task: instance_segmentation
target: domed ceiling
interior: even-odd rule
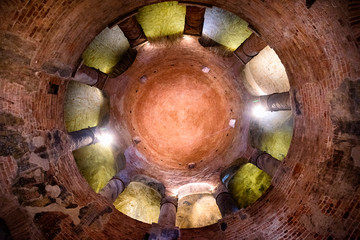
[[[249,77],[242,73],[244,66],[232,53],[251,33],[246,22],[235,15],[220,8],[207,8],[204,14],[203,36],[217,42],[221,50],[202,46],[198,36],[183,35],[184,27],[185,7],[174,2],[166,2],[142,7],[136,17],[149,40],[135,47],[136,57],[119,76],[107,79],[102,90],[110,104],[110,120],[106,128],[116,137],[113,146],[114,155],[123,155],[126,160],[126,169],[119,168],[118,161],[111,167],[107,162],[113,163],[115,159],[101,160],[99,155],[96,162],[103,162],[103,167],[87,170],[91,164],[86,164],[88,156],[81,156],[80,149],[74,153],[83,176],[97,175],[87,179],[92,185],[97,186],[96,190],[111,178],[109,173],[120,171],[122,178],[128,181],[136,174],[142,174],[155,178],[164,184],[169,195],[176,195],[179,187],[189,183],[207,183],[214,188],[219,185],[221,173],[240,157],[248,155],[252,148],[248,139],[252,118],[250,111]],[[117,63],[113,61],[118,58],[121,63],[130,44],[117,25],[104,29],[93,41],[83,53],[84,64],[97,69],[113,69]],[[269,82],[284,86],[283,91],[288,90],[288,82],[284,68],[274,51],[268,47],[252,65],[262,65],[265,59],[274,66],[270,69],[265,66],[253,71],[258,74],[250,80],[258,85],[257,89],[268,87],[269,93],[277,91]],[[263,193],[270,184],[270,178],[266,178],[264,188],[259,182],[259,192],[255,200]],[[96,145],[91,149],[87,149],[91,156],[97,156],[101,147]],[[285,76],[280,79],[269,79],[267,76],[275,71]],[[89,101],[85,107],[76,110],[90,109],[101,104]],[[68,98],[67,108],[74,108],[73,100]],[[256,147],[261,148],[262,135],[260,134]],[[290,144],[292,129],[285,144]],[[244,175],[241,181],[250,182]],[[84,111],[84,116],[92,115]],[[82,105],[85,100],[79,100]],[[98,122],[103,117],[99,115]],[[81,92],[86,95],[91,93]]]
[[[101,91],[90,91],[87,85],[80,94],[69,89],[79,84],[71,84],[83,55],[94,53],[84,51],[94,39],[117,19],[128,16],[149,4],[161,1],[91,1],[0,1],[0,56],[1,153],[0,160],[0,232],[14,239],[112,239],[146,239],[154,225],[135,220],[116,210],[112,204],[91,189],[98,191],[113,175],[125,166],[117,167],[117,161],[126,159],[126,166],[120,178],[125,181],[137,174],[144,174],[157,179],[166,185],[168,194],[175,194],[180,186],[200,181],[213,186],[220,183],[219,174],[240,156],[248,160],[252,152],[248,139],[252,126],[248,106],[249,97],[238,81],[243,79],[241,58],[225,57],[224,52],[237,47],[225,42],[238,35],[227,36],[222,49],[215,49],[218,45],[211,41],[208,49],[203,48],[194,37],[182,38],[177,29],[179,23],[170,28],[157,28],[157,33],[148,38],[151,42],[136,47],[137,56],[131,67],[124,73],[110,80],[94,71],[99,79],[91,79]],[[249,206],[223,218],[211,226],[195,229],[180,229],[182,239],[355,239],[359,237],[360,186],[359,95],[359,9],[357,1],[294,1],[232,0],[226,1],[202,0],[193,2],[181,1],[178,15],[168,11],[153,15],[169,21],[169,17],[184,18],[186,4],[220,7],[235,14],[251,24],[251,29],[273,48],[285,67],[289,81],[293,122],[286,116],[286,122],[277,124],[276,129],[294,124],[294,135],[287,132],[276,134],[292,141],[289,151],[277,145],[277,158],[285,159],[272,179],[267,194]],[[72,100],[86,103],[83,114],[79,114],[80,119],[102,114],[102,106],[109,108],[110,115],[83,122],[68,118],[73,129],[108,123],[107,128],[114,134],[116,143],[111,150],[107,177],[95,184],[87,184],[85,177],[100,177],[104,164],[95,144],[91,150],[83,150],[84,161],[78,161],[80,153],[71,154],[64,122],[64,102],[67,90]],[[113,56],[101,69],[111,72],[119,57],[133,56],[133,43],[125,41],[124,50],[113,51],[117,44],[108,44],[108,50],[102,51]],[[266,123],[259,132],[250,137],[256,148],[269,149],[275,139]],[[252,94],[272,94],[266,82],[248,78],[247,83],[253,90]],[[186,210],[204,213],[198,205],[212,196],[197,198],[192,208],[186,198],[179,202]],[[257,184],[257,190],[266,188],[270,182],[261,174],[254,174],[251,181]],[[223,35],[212,31],[203,31],[204,39],[219,43]],[[93,173],[81,176],[80,162],[85,164],[97,163]],[[250,182],[241,175],[249,170],[246,164],[229,185],[239,186],[237,181]],[[257,78],[258,64],[253,62],[244,75]],[[217,21],[205,21],[203,29],[207,29],[206,22],[213,26],[231,26],[223,23],[221,18]],[[201,140],[205,144],[193,150],[184,139],[189,139],[195,148]],[[205,14],[216,18],[222,10],[217,9]],[[249,188],[240,188],[240,196],[248,195]],[[194,126],[187,112],[202,124]],[[229,119],[236,119],[235,128],[228,128]],[[164,152],[173,145],[174,149],[168,157]],[[258,140],[261,134],[266,136],[266,144]],[[191,99],[179,100],[183,92]],[[149,21],[137,16],[134,22]],[[87,101],[89,97],[97,98],[97,102]],[[177,114],[170,114],[173,108],[177,108]],[[157,8],[148,6],[143,12]],[[132,191],[135,200],[138,191]],[[283,74],[273,74],[274,79]],[[94,40],[100,46],[104,42]],[[206,214],[207,218],[218,219]],[[266,70],[275,66],[267,65]],[[202,115],[206,107],[209,111]],[[139,214],[145,209],[137,209]]]
[[[195,37],[186,36],[175,45],[165,46],[159,46],[145,45],[139,48],[137,59],[127,72],[115,79],[109,79],[104,90],[108,93],[112,103],[111,105],[112,123],[115,129],[124,128],[128,130],[137,149],[143,156],[154,164],[164,169],[171,169],[188,170],[188,164],[193,163],[195,164],[192,174],[202,167],[207,165],[216,158],[226,154],[240,128],[242,103],[238,85],[227,72],[226,64],[230,61],[225,61],[200,46]],[[235,129],[229,126],[229,121],[233,118],[237,120]],[[116,88],[120,83],[125,89],[123,93]],[[140,80],[146,78],[145,83]],[[211,70],[203,72],[203,69]],[[218,59],[223,65],[219,64]]]

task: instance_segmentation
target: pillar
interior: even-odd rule
[[[247,63],[263,49],[267,46],[267,43],[260,37],[259,37],[255,33],[251,34],[249,38],[244,41],[235,51],[234,53],[243,64]]]
[[[124,190],[126,186],[125,182],[120,178],[120,174],[119,173],[112,178],[111,178],[107,185],[102,189],[100,190],[99,194],[104,197],[110,202],[112,203],[117,199],[118,195],[122,193]]]
[[[148,240],[177,240],[180,236],[180,232],[179,228],[175,226],[176,220],[176,216],[178,201],[177,197],[163,195],[160,208],[160,212],[158,220],[158,223],[152,223],[149,235]]]
[[[132,48],[146,41],[147,40],[145,35],[140,25],[137,21],[137,20],[134,14],[133,16],[127,18],[119,22],[118,25],[123,32],[125,36],[128,40]]]
[[[286,111],[291,110],[290,96],[289,92],[285,92],[281,93],[275,93],[270,95],[266,95],[257,97],[259,99],[255,102],[259,102],[263,108],[267,111]]]
[[[165,196],[162,200],[160,209],[160,213],[159,217],[158,222],[159,225],[169,227],[175,227],[176,219],[176,214],[177,210],[178,200],[176,197],[169,196]]]
[[[197,36],[201,36],[203,27],[204,20],[204,16],[206,8],[205,7],[191,6],[186,6],[186,14],[185,21],[184,34],[194,35]]]
[[[71,143],[70,150],[73,151],[82,147],[90,145],[95,143],[96,141],[96,136],[97,127],[89,127],[89,128],[78,130],[80,131],[76,131],[68,133],[69,137],[70,135]]]
[[[273,158],[270,154],[258,150],[257,152],[252,155],[250,159],[250,163],[251,163],[257,166],[257,167],[265,172],[272,177],[274,176],[276,171],[280,165],[281,163],[281,161],[280,161],[275,158]]]
[[[105,73],[103,73],[100,71],[82,64],[81,64],[79,68],[77,70],[72,79],[75,81],[77,81],[88,85],[98,87],[96,88],[102,89],[108,77]]]
[[[233,213],[239,210],[239,209],[236,202],[231,195],[226,187],[221,183],[220,183],[213,192],[214,197],[216,200],[216,202],[222,215],[222,217],[226,217],[225,216]]]

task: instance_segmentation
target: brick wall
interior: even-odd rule
[[[241,1],[202,1],[236,13],[251,24],[277,53],[285,66],[291,87],[292,99],[298,101],[298,110],[295,116],[294,134],[289,153],[273,180],[273,186],[264,197],[245,210],[223,219],[227,226],[223,232],[217,224],[205,228],[181,230],[181,239],[354,239],[360,236],[359,169],[350,156],[351,149],[359,144],[358,121],[357,111],[352,110],[351,118],[340,121],[335,121],[342,116],[333,110],[331,103],[335,91],[346,78],[353,80],[360,79],[359,49],[350,30],[346,1],[316,1],[309,10],[305,6],[305,1]],[[21,147],[12,148],[9,153],[1,152],[0,161],[1,204],[0,215],[7,223],[14,239],[30,238],[34,239],[49,238],[54,236],[59,239],[78,239],[85,236],[94,239],[104,238],[141,239],[150,226],[133,220],[118,212],[95,194],[79,174],[71,155],[65,153],[60,159],[61,148],[51,148],[54,139],[48,141],[43,149],[34,148],[34,138],[41,136],[45,139],[49,132],[56,135],[56,130],[64,131],[62,105],[67,82],[63,77],[68,77],[75,68],[84,49],[103,28],[117,17],[143,5],[144,1],[102,1],[88,0],[80,2],[55,0],[24,2],[8,0],[0,2],[0,39],[2,45],[0,59],[0,107],[2,115],[1,136],[14,136],[2,142],[21,141]],[[60,195],[53,197],[52,192],[42,190],[47,185],[61,189]],[[59,85],[58,95],[48,94],[49,82]],[[13,224],[14,216],[25,216]],[[55,224],[47,231],[47,220]],[[31,156],[40,161],[29,164]],[[343,95],[357,93],[357,88]],[[44,160],[41,156],[46,153],[50,155]]]

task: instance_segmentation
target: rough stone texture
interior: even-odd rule
[[[214,197],[211,193],[196,193],[189,195],[185,196],[179,199],[178,204],[178,208],[176,218],[176,225],[180,228],[197,228],[205,226],[216,223],[221,218],[221,214]]]
[[[161,195],[157,191],[150,187],[142,183],[138,182],[131,182],[125,189],[118,197],[114,203],[114,206],[120,211],[128,216],[138,220],[149,224],[153,223],[157,223],[159,217],[160,211]]]
[[[304,1],[226,1],[204,0],[200,2],[221,7],[238,15],[255,27],[270,46],[274,48],[285,67],[291,87],[292,99],[297,99],[298,107],[294,121],[294,136],[289,152],[273,179],[273,186],[266,195],[245,210],[226,217],[219,223],[202,228],[181,230],[180,239],[355,239],[360,236],[360,217],[358,169],[351,157],[354,142],[359,142],[356,121],[346,122],[337,111],[331,112],[331,95],[346,78],[353,80],[360,79],[359,49],[349,26],[348,1],[317,1],[307,10]],[[24,124],[14,128],[31,147],[31,139],[57,129],[63,131],[63,106],[66,81],[57,74],[52,75],[42,72],[41,67],[49,65],[75,69],[82,53],[86,47],[100,31],[119,15],[123,15],[145,5],[144,1],[59,1],[51,0],[44,2],[35,1],[25,2],[4,0],[0,4],[0,39],[1,43],[0,104],[1,111],[23,119]],[[20,160],[36,150],[30,148],[19,160],[12,155],[0,157],[0,181],[1,187],[0,216],[6,223],[14,239],[46,239],[42,222],[47,218],[52,219],[56,212],[61,212],[60,232],[55,236],[59,239],[77,239],[82,238],[105,239],[142,239],[150,229],[150,225],[129,218],[114,209],[104,200],[95,194],[81,176],[70,153],[61,156],[51,155],[49,171]],[[57,184],[62,191],[52,204],[44,183]],[[50,82],[59,86],[58,95],[46,94]],[[35,222],[33,217],[40,212],[53,212],[41,215],[42,220]],[[65,208],[74,207],[78,214]],[[208,168],[198,175],[206,176]],[[47,141],[45,147],[50,148],[52,143]],[[38,207],[26,206],[36,203]],[[173,178],[182,177],[174,173]],[[193,175],[192,181],[196,180],[197,175]],[[146,4],[159,1],[153,0]],[[81,213],[81,220],[77,222]]]
[[[64,118],[66,130],[70,132],[76,131],[103,124],[106,119],[106,116],[109,115],[109,101],[104,95],[98,88],[89,86],[75,81],[70,81],[67,87],[66,96],[64,107]]]
[[[155,41],[161,39],[167,38],[173,36],[175,37],[181,35],[184,29],[185,18],[186,10],[185,6],[178,5],[178,2],[174,1],[170,1],[168,2],[163,2],[155,4],[147,3],[151,5],[140,8],[139,12],[136,16],[137,20],[141,26],[146,36],[149,41]]]
[[[203,35],[208,37],[232,51],[236,50],[251,34],[251,32],[248,28],[248,23],[236,15],[231,12],[214,6],[214,7],[206,9],[204,18]]]
[[[112,69],[123,57],[127,51],[130,46],[129,42],[122,32],[118,26],[111,28],[106,28],[100,33],[96,37],[89,45],[83,53],[82,58],[86,66],[94,68],[106,74],[112,73]]]
[[[274,93],[286,92],[290,89],[288,77],[283,64],[274,50],[268,46],[263,49],[253,58],[247,63],[244,69],[244,75],[245,85],[247,89],[251,94],[256,96],[263,95],[268,95]]]

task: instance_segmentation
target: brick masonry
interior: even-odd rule
[[[359,145],[358,114],[351,115],[352,108],[343,108],[349,118],[343,118],[341,112],[332,111],[339,108],[335,101],[343,101],[347,95],[358,94],[358,82],[360,78],[359,49],[350,27],[347,1],[317,1],[307,10],[304,1],[275,1],[245,0],[240,4],[236,0],[227,1],[205,0],[200,2],[217,6],[233,12],[250,23],[277,53],[285,66],[290,83],[293,103],[297,102],[293,140],[288,155],[273,179],[272,186],[268,193],[247,209],[226,217],[217,224],[197,229],[185,229],[180,231],[180,239],[355,239],[360,236],[360,196],[359,167],[351,156],[352,149]],[[53,0],[24,2],[13,0],[5,0],[0,3],[0,85],[1,137],[6,136],[21,142],[21,148],[13,148],[9,151],[1,151],[0,162],[0,217],[4,219],[14,239],[113,239],[142,239],[151,226],[132,219],[118,212],[103,199],[94,193],[79,173],[71,154],[66,151],[66,145],[57,144],[57,139],[64,142],[63,101],[69,74],[76,68],[83,50],[102,29],[118,17],[143,6],[144,1],[57,1]],[[48,94],[49,82],[58,86],[57,94]],[[354,82],[340,87],[346,78]],[[147,4],[159,1],[151,0]]]

